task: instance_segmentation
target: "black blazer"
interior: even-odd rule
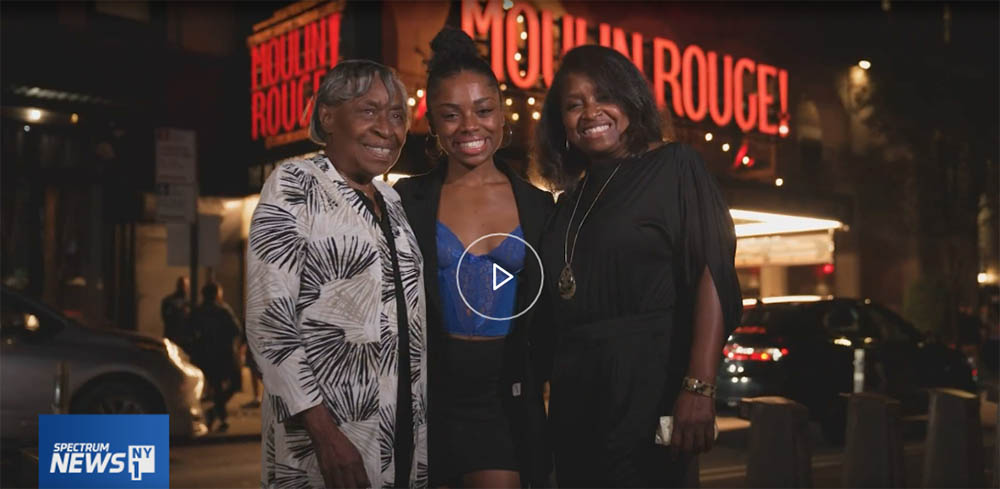
[[[536,487],[547,486],[552,461],[545,435],[545,417],[542,388],[551,360],[551,320],[548,296],[544,290],[534,307],[515,320],[505,342],[501,391],[505,396],[503,402],[511,427],[520,468],[522,485]],[[435,452],[439,452],[434,434],[435,414],[434,404],[440,382],[434,381],[447,373],[441,371],[442,358],[438,347],[446,334],[443,328],[441,299],[437,281],[438,264],[437,259],[436,226],[441,190],[447,167],[442,164],[428,173],[398,181],[394,187],[399,194],[423,256],[428,334],[428,416],[429,468],[432,484],[436,483],[434,475]],[[497,168],[507,176],[511,183],[524,239],[539,252],[539,240],[555,206],[552,195],[533,186],[502,162],[496,161]],[[542,276],[534,254],[528,251],[525,257],[525,267],[517,274],[518,286],[515,311],[520,311],[529,305],[537,293]]]

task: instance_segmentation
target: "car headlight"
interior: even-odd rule
[[[186,376],[198,379],[196,389],[198,399],[203,389],[204,375],[200,368],[191,363],[187,355],[179,348],[177,344],[164,337],[163,341],[169,358],[174,365],[183,372]]]

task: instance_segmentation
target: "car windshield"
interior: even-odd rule
[[[802,331],[807,328],[813,328],[818,324],[818,313],[816,305],[811,303],[784,303],[780,304],[757,305],[752,307],[745,307],[742,318],[741,326],[749,327],[753,326],[765,328],[767,334],[787,334]]]
[[[50,334],[60,331],[67,322],[72,323],[76,321],[61,315],[41,303],[31,302],[18,295],[4,290],[2,296],[3,309],[0,321],[0,327],[4,330],[2,335],[7,336],[21,332],[33,333],[43,330]]]

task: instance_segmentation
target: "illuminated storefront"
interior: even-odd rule
[[[833,284],[823,278],[835,273],[834,258],[835,244],[834,233],[844,227],[843,223],[837,220],[736,209],[731,209],[738,239],[736,266],[740,274],[741,284],[746,296],[773,296],[807,292],[820,295],[829,295],[834,292]]]

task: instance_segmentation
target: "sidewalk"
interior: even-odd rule
[[[229,429],[224,434],[214,431],[195,439],[185,442],[181,444],[222,443],[233,441],[248,441],[259,440],[261,436],[261,407],[243,407],[253,400],[252,380],[249,368],[243,368],[243,390],[236,393],[227,405]],[[719,438],[723,443],[727,441],[737,446],[744,445],[750,422],[734,416],[727,416],[725,411],[717,420],[720,430]],[[998,402],[990,401],[984,391],[981,395],[981,420],[983,430],[996,430]],[[203,402],[203,409],[209,409],[211,402]]]
[[[720,416],[718,420],[720,427],[719,442],[712,451],[700,457],[700,483],[704,489],[746,487],[747,442],[749,431],[749,422]],[[810,423],[812,451],[813,488],[835,488],[842,487],[843,446],[829,445],[821,436],[818,424]],[[904,421],[904,430],[910,435],[904,442],[904,471],[908,487],[916,487],[922,476],[927,415],[910,417]],[[980,416],[983,440],[985,481],[993,481],[997,460],[997,439],[998,403],[987,399],[987,393],[981,393]]]
[[[223,443],[261,440],[261,407],[243,407],[254,400],[252,385],[252,379],[249,368],[243,367],[243,390],[235,394],[230,400],[227,405],[229,429],[223,433],[212,431],[200,437],[179,442],[178,445],[190,445]],[[207,411],[213,404],[209,401],[202,401],[202,409]],[[218,429],[218,421],[214,426]]]

